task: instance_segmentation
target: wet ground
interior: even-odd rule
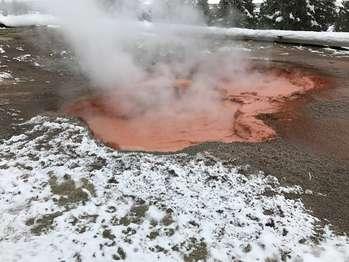
[[[252,59],[281,66],[293,65],[315,71],[335,79],[332,87],[318,92],[314,92],[288,106],[283,113],[259,116],[266,122],[273,126],[277,131],[278,137],[269,142],[255,144],[243,143],[233,143],[229,144],[215,143],[204,144],[183,150],[190,153],[209,151],[213,155],[229,163],[250,164],[252,169],[261,170],[278,178],[287,185],[299,185],[306,189],[306,194],[302,196],[307,208],[313,211],[314,215],[327,221],[339,232],[349,232],[349,177],[349,53],[311,47],[300,47],[253,42],[249,43],[239,43]],[[9,72],[13,77],[0,81],[0,136],[5,139],[16,133],[20,133],[20,128],[16,124],[23,122],[38,114],[49,113],[58,114],[64,104],[78,97],[89,95],[91,88],[86,85],[86,80],[79,74],[69,52],[60,45],[60,37],[52,33],[50,29],[43,29],[39,32],[34,29],[0,30],[0,47],[5,50],[0,56],[0,72]],[[50,42],[42,40],[43,30],[48,30],[45,35],[50,35]]]

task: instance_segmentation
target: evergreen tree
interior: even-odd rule
[[[221,25],[229,27],[246,27],[251,28],[255,27],[256,16],[255,15],[255,6],[252,0],[220,0],[215,14],[216,22]]]
[[[309,5],[307,0],[267,0],[261,4],[260,13],[260,21],[261,27],[278,29],[285,30],[312,30],[313,10]]]
[[[327,31],[330,27],[334,25],[337,17],[336,6],[336,0],[309,0],[310,7],[313,8],[313,20],[312,29],[318,31]]]
[[[156,0],[152,6],[151,12],[152,12],[153,21],[158,22],[189,24],[202,24],[202,18],[195,9],[197,6],[198,0]]]
[[[205,19],[206,23],[210,23],[211,19],[210,6],[209,8],[208,0],[197,0],[196,5],[196,6],[200,12],[201,12]]]
[[[304,30],[325,31],[336,22],[336,9],[335,0],[267,0],[262,3],[260,11],[260,26],[266,28],[272,28],[286,30]]]
[[[342,6],[340,8],[338,18],[336,24],[336,30],[338,31],[349,32],[349,1],[345,1],[347,2],[343,2]]]

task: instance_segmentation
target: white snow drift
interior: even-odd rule
[[[251,40],[272,42],[291,43],[297,44],[320,45],[339,47],[349,47],[349,33],[343,32],[322,32],[300,31],[272,30],[258,30],[238,28],[225,28],[213,27],[193,26],[173,24],[154,24],[146,22],[139,22],[138,24],[140,32],[144,31],[151,32],[158,32],[162,29],[166,31],[173,31],[173,33],[195,35],[204,35],[229,38],[241,40]],[[29,14],[16,16],[12,15],[4,16],[0,14],[0,23],[10,27],[14,27],[40,25],[59,25],[60,21],[53,16],[38,13],[36,14]],[[118,24],[117,20],[107,22]]]
[[[304,207],[301,201],[288,199],[283,194],[285,188],[281,187],[276,178],[260,174],[243,175],[240,171],[244,168],[223,164],[209,155],[190,156],[185,154],[164,156],[136,153],[122,153],[111,150],[95,142],[84,128],[70,120],[59,118],[37,117],[22,126],[22,134],[0,143],[0,256],[3,261],[110,261],[115,258],[130,261],[189,261],[230,261],[234,258],[249,261],[288,258],[292,261],[345,261],[349,259],[349,239],[334,236],[327,229],[323,240],[317,245],[310,240],[315,233],[316,220]],[[301,191],[298,187],[285,190],[297,193]]]

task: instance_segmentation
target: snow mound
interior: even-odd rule
[[[32,26],[49,25],[53,24],[57,24],[57,21],[53,16],[44,14],[34,13],[33,14],[13,15],[9,15],[5,16],[0,14],[0,24],[4,24],[8,27],[15,27]]]
[[[276,178],[262,174],[247,174],[243,167],[232,167],[227,163],[222,163],[207,154],[192,156],[183,154],[163,156],[138,153],[122,153],[111,150],[92,139],[86,129],[71,120],[60,118],[37,117],[19,127],[22,134],[0,143],[0,257],[4,261],[108,261],[121,259],[128,261],[228,261],[235,260],[250,261],[261,260],[276,261],[283,259],[314,261],[324,260],[343,261],[349,258],[348,239],[334,236],[329,230],[320,243],[316,245],[310,241],[315,234],[316,220],[304,207],[301,201],[289,199],[284,196],[285,188],[280,186]],[[299,192],[299,186],[288,190]]]
[[[6,72],[0,72],[0,82],[1,82],[5,80],[11,79],[12,77],[12,75],[10,73]]]
[[[336,47],[349,47],[349,32],[323,32],[301,31],[275,30],[259,30],[240,28],[226,28],[202,26],[192,26],[177,24],[169,24],[142,22],[130,22],[114,19],[103,19],[103,23],[109,26],[114,24],[117,29],[120,25],[127,26],[131,25],[141,32],[148,32],[152,33],[161,32],[170,32],[174,34],[186,35],[191,37],[204,35],[212,37],[218,37],[235,39],[240,40],[248,40],[285,43],[312,45],[320,45]],[[61,27],[62,23],[59,18],[47,14],[33,13],[34,14],[16,15],[11,15],[5,16],[0,14],[0,25],[2,24],[8,27],[37,26]]]

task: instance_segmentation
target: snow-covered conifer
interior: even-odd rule
[[[255,22],[256,18],[255,13],[255,6],[252,0],[221,0],[218,5],[215,16],[217,24],[229,27],[244,27],[251,28],[255,27]]]

